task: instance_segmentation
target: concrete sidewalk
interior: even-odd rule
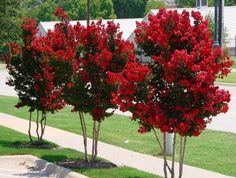
[[[126,166],[131,167],[147,172],[154,174],[163,176],[163,160],[159,158],[152,156],[135,152],[115,146],[101,142],[99,142],[99,151],[98,156],[108,160],[119,166]],[[51,127],[47,126],[44,138],[49,141],[56,143],[62,147],[74,149],[83,152],[83,140],[82,136],[72,133]],[[5,114],[0,113],[0,125],[16,130],[23,133],[27,134],[28,126],[28,122],[29,121]],[[184,173],[183,177],[186,178],[230,178],[230,176],[226,176],[221,174],[198,168],[186,165],[184,165]],[[91,139],[88,139],[88,148],[91,148]],[[32,130],[35,130],[35,124],[33,124]],[[35,133],[32,135],[36,135]]]
[[[88,177],[77,173],[70,170],[54,164],[31,155],[10,155],[8,156],[0,156],[0,178],[34,178],[84,178],[88,178]]]

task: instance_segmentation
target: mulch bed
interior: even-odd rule
[[[99,160],[87,162],[83,160],[64,160],[57,163],[57,164],[64,167],[76,169],[77,168],[112,168],[117,167],[116,165],[110,162],[107,162]]]
[[[17,142],[19,141],[15,142],[15,144],[17,147],[18,148],[29,148],[44,149],[57,149],[58,147],[57,145],[50,143],[45,142],[41,143],[36,143],[38,142],[33,143],[27,142]]]

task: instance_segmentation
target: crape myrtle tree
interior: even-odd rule
[[[176,174],[174,168],[176,152],[176,136],[180,135],[179,170],[179,177],[182,177],[184,156],[187,137],[199,136],[206,127],[211,121],[213,116],[218,114],[227,112],[230,99],[230,93],[214,85],[214,82],[217,77],[224,78],[230,71],[229,67],[233,64],[228,55],[221,51],[220,47],[213,49],[213,40],[210,38],[211,34],[208,28],[208,21],[204,20],[199,12],[192,12],[193,23],[190,22],[190,15],[187,11],[183,11],[180,15],[177,11],[168,11],[164,9],[160,9],[156,16],[149,16],[149,23],[137,23],[136,36],[136,42],[139,48],[143,50],[143,54],[151,57],[152,62],[146,66],[136,63],[128,63],[122,73],[108,73],[110,84],[115,86],[119,85],[119,89],[113,93],[112,103],[119,104],[122,111],[128,111],[132,112],[132,119],[139,121],[139,132],[143,133],[153,131],[164,156],[164,172],[165,178],[169,175],[174,178]],[[165,133],[173,133],[173,152],[171,166],[167,161],[165,143]],[[163,143],[162,145],[156,130],[160,130],[164,135]]]
[[[84,116],[84,113],[88,113],[92,115],[93,121],[93,133],[92,156],[92,160],[96,160],[97,153],[98,137],[101,123],[104,119],[112,114],[105,111],[114,107],[110,102],[111,94],[112,91],[116,91],[117,87],[111,86],[106,84],[106,74],[107,70],[116,72],[120,72],[128,59],[132,60],[136,57],[132,51],[133,47],[131,44],[122,40],[122,33],[118,31],[119,27],[112,22],[108,22],[106,27],[102,25],[102,21],[94,22],[86,27],[82,26],[79,22],[74,26],[69,25],[69,20],[67,15],[60,6],[57,10],[55,14],[61,19],[62,23],[56,24],[54,31],[49,31],[45,37],[38,38],[37,44],[39,52],[44,50],[42,49],[48,49],[44,52],[44,56],[47,56],[48,62],[54,70],[54,75],[58,78],[53,82],[62,89],[62,97],[66,103],[73,106],[73,112],[78,112],[80,120],[83,135],[85,152],[85,161],[89,161],[87,152],[87,128]]]
[[[84,113],[88,113],[92,116],[93,122],[93,131],[92,154],[92,160],[95,160],[97,155],[98,138],[101,122],[107,117],[113,114],[106,111],[110,108],[115,108],[117,107],[110,102],[112,92],[116,92],[118,86],[112,86],[107,84],[107,71],[117,72],[121,72],[128,60],[135,60],[135,56],[133,52],[133,44],[126,42],[122,39],[122,34],[119,30],[119,25],[115,25],[112,21],[108,21],[106,25],[102,25],[102,21],[100,20],[97,22],[91,22],[91,24],[85,27],[78,23],[73,27],[74,35],[73,37],[74,41],[73,57],[72,63],[72,73],[70,82],[66,82],[66,86],[63,90],[63,97],[66,103],[71,105],[74,107],[72,111],[79,113],[80,121],[83,135],[85,152],[85,160],[89,161],[87,153],[87,128]]]
[[[17,93],[19,100],[16,106],[17,108],[25,106],[29,107],[29,128],[28,132],[31,143],[33,143],[31,135],[31,127],[32,113],[36,110],[36,124],[37,144],[42,144],[42,141],[46,125],[47,115],[49,112],[53,113],[63,108],[64,102],[61,97],[61,89],[58,82],[62,79],[55,74],[55,68],[50,63],[48,55],[54,51],[45,44],[51,44],[52,40],[47,40],[54,37],[50,34],[48,38],[43,37],[39,38],[36,36],[37,30],[36,31],[37,23],[32,19],[24,18],[23,22],[21,27],[23,32],[23,44],[21,45],[14,43],[10,43],[10,54],[5,56],[5,60],[10,76],[7,84],[14,87]],[[54,36],[55,43],[59,49],[61,46],[65,47],[65,44],[61,43],[64,38],[59,35]],[[54,56],[57,58],[60,54],[55,52]],[[60,60],[57,61],[60,63]]]

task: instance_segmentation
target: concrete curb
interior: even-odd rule
[[[79,174],[61,166],[54,164],[45,160],[43,160],[31,155],[11,155],[7,156],[0,156],[0,162],[6,160],[11,162],[11,161],[16,163],[23,164],[25,167],[30,168],[35,168],[39,171],[42,171],[49,174],[50,176],[58,178],[89,178],[89,177]]]

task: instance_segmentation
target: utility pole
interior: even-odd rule
[[[221,47],[223,48],[224,46],[224,0],[218,0],[219,2],[219,35],[218,39],[220,40],[218,40]]]
[[[221,0],[214,0],[214,42],[213,47],[215,48],[219,46],[219,3],[217,3]]]
[[[86,13],[87,17],[87,26],[89,26],[90,22],[90,0],[87,0],[87,9]]]

